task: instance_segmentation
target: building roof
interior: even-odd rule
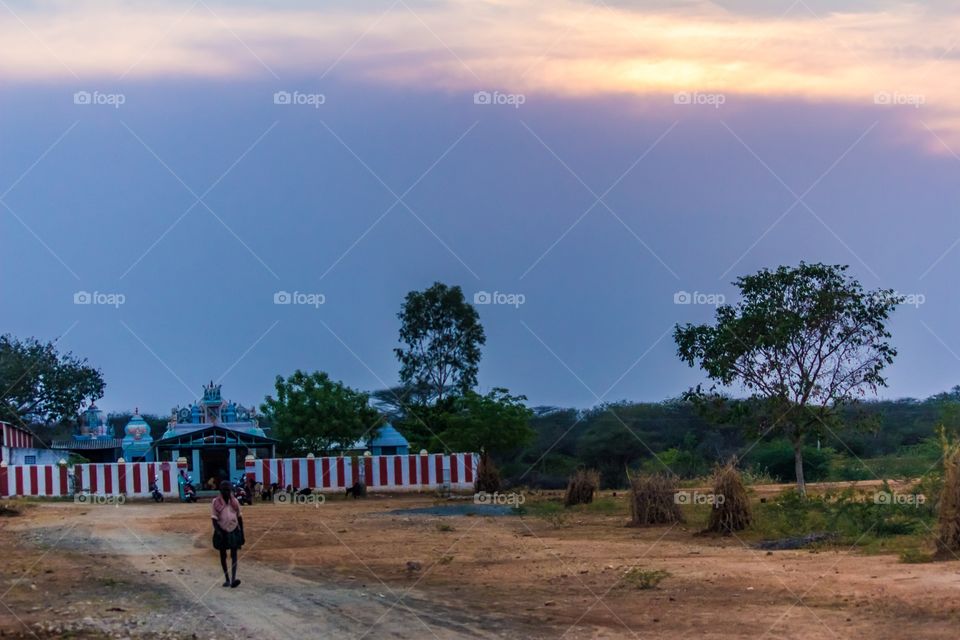
[[[92,438],[90,439],[77,439],[53,441],[51,444],[51,449],[78,450],[91,450],[118,449],[122,447],[122,440],[114,438]]]

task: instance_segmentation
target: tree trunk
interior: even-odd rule
[[[801,497],[806,497],[806,491],[803,467],[802,444],[802,439],[797,438],[793,443],[794,448],[795,470],[797,485],[797,490]]]

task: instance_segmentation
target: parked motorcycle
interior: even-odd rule
[[[158,486],[158,479],[154,477],[150,485],[151,496],[155,502],[160,503],[164,501],[164,497]]]
[[[242,476],[233,484],[233,491],[236,498],[241,505],[252,505],[252,497],[246,489],[244,478]]]
[[[195,488],[192,482],[192,477],[182,473],[177,480],[180,486],[180,501],[190,503],[197,502],[197,497]]]

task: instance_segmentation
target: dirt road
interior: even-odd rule
[[[39,504],[25,509],[22,517],[0,518],[0,544],[16,550],[2,569],[0,632],[58,638],[68,631],[80,637],[260,638],[344,637],[349,638],[650,638],[862,638],[956,638],[960,622],[960,561],[916,565],[902,564],[895,555],[863,556],[852,550],[763,552],[735,539],[705,538],[682,526],[635,530],[624,527],[623,513],[575,512],[560,520],[528,517],[438,516],[431,498],[411,496],[350,501],[332,500],[316,509],[260,504],[246,509],[247,541],[241,560],[239,589],[224,589],[216,553],[211,549],[207,505],[129,503],[121,507],[83,507],[70,503]],[[624,581],[625,571],[637,568],[668,573],[657,589],[639,590]]]

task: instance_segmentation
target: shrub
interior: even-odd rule
[[[626,572],[622,580],[624,585],[643,590],[656,588],[660,582],[672,574],[664,570],[646,570],[639,567],[633,567]]]
[[[494,493],[499,491],[501,487],[501,477],[490,457],[486,452],[481,453],[476,475],[475,488],[478,493],[481,492]]]
[[[938,526],[936,545],[939,554],[953,553],[960,550],[960,447],[951,446],[944,460],[944,467],[943,486],[939,501]]]
[[[796,477],[793,446],[786,440],[778,439],[759,444],[750,451],[745,462],[749,467],[766,471],[770,475],[778,478],[782,482],[796,482]],[[820,449],[806,445],[803,449],[803,465],[805,480],[809,482],[815,482],[827,479],[830,473],[831,462],[835,455],[834,451],[828,448]]]

